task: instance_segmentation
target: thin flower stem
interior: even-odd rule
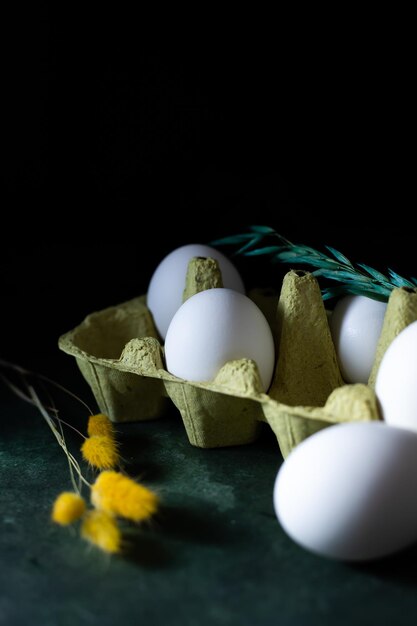
[[[0,371],[0,378],[19,398],[32,405],[37,406],[33,399],[28,396],[13,383],[3,374]],[[47,406],[46,409],[54,413],[54,418],[59,422],[63,424],[77,433],[78,435],[84,439],[87,437],[71,424],[58,416],[59,410],[54,406]],[[51,404],[54,404],[50,394],[46,391],[50,399]],[[20,372],[25,383],[27,386],[27,382],[23,374]]]
[[[80,495],[81,495],[81,488],[82,484],[81,483],[77,484],[74,474],[74,469],[68,454],[66,455],[67,459],[70,476],[70,479],[73,486],[74,491]],[[63,441],[64,439],[64,434],[62,426],[62,424],[58,422],[58,426],[60,430],[61,438]]]
[[[47,409],[42,403],[33,386],[26,380],[26,376],[32,376],[32,373],[16,365],[0,359],[0,365],[13,370],[22,376],[22,381],[26,386],[28,394],[20,389],[2,373],[0,371],[0,378],[10,389],[19,398],[35,406],[44,418],[61,448],[67,457],[70,469],[70,478],[75,491],[81,493],[82,482],[91,489],[91,485],[83,475],[79,464],[72,453],[69,452],[66,443],[62,423],[73,429],[84,438],[82,434],[70,424],[68,424],[58,417],[58,410],[55,405],[53,400],[48,391],[44,389],[49,398],[49,401],[52,406]],[[79,478],[79,487],[75,482],[74,469]],[[54,418],[49,415],[48,410],[54,414]],[[71,396],[77,397],[69,392]],[[37,377],[42,379],[42,375]],[[55,420],[59,426],[56,425]]]
[[[59,415],[59,411],[50,393],[43,382],[41,381],[42,387],[49,400],[50,406],[49,410],[51,410],[54,414],[55,419],[62,425],[62,424],[73,430],[75,432],[83,439],[85,440],[87,437],[71,424],[62,419]],[[27,384],[26,381],[25,379],[25,384]]]
[[[65,442],[65,437],[63,429],[63,421],[58,416],[58,409],[55,404],[54,400],[49,392],[45,387],[44,383],[40,382],[48,398],[54,414],[57,421],[61,436],[61,440]],[[78,486],[75,479],[74,468],[69,456],[70,455],[66,455],[70,474],[70,478],[75,492],[77,492],[81,497],[82,487],[82,482],[80,477],[81,471],[79,467],[77,472],[78,476]],[[73,427],[69,423],[68,426]],[[79,432],[76,428],[76,432]],[[25,384],[27,385],[26,379]]]
[[[16,395],[21,399],[31,404],[35,403],[15,385],[2,373],[0,371],[0,378],[10,389]]]
[[[38,376],[41,379],[51,384],[79,402],[86,408],[90,415],[94,413],[91,409],[87,403],[78,396],[69,390],[59,383],[42,374],[33,374]]]
[[[11,369],[25,376],[33,376],[50,384],[54,386],[62,391],[82,404],[86,408],[90,415],[94,413],[85,401],[69,390],[61,384],[46,376],[26,369],[18,365],[8,361],[0,358],[0,366],[2,366]]]
[[[84,439],[84,440],[88,438],[80,431],[71,424],[56,415],[55,417],[60,424],[62,424],[71,429],[75,432],[82,438]]]
[[[77,472],[80,478],[87,486],[91,488],[91,484],[86,480],[82,474],[81,470],[78,463],[72,454],[68,451],[65,440],[64,436],[60,434],[57,430],[55,425],[52,419],[42,404],[36,392],[32,386],[28,384],[28,389],[29,393],[38,409],[42,415],[49,426],[56,439],[58,443],[61,447],[66,455],[69,461]]]

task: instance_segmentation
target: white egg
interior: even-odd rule
[[[417,541],[417,433],[392,427],[380,422],[341,424],[324,429],[305,440],[293,450],[278,472],[274,490],[274,505],[279,522],[291,538],[303,547],[323,556],[344,560],[357,561],[379,558],[400,550]]]
[[[382,416],[387,423],[395,426],[407,428],[417,431],[417,321],[405,328],[391,343],[383,356],[376,378],[375,391],[378,398]]]
[[[223,286],[245,294],[244,284],[237,270],[227,257],[217,250],[209,246],[198,244],[189,244],[176,249],[166,256],[157,267],[150,281],[147,296],[147,305],[152,313],[158,331],[163,339],[165,338],[168,327],[174,315],[181,305],[186,278],[188,263],[194,257],[210,257],[218,261],[222,275]]]
[[[268,390],[274,369],[274,343],[271,330],[262,312],[248,297],[232,290],[218,288],[201,292],[188,299],[178,310],[172,320],[167,333],[165,345],[166,362],[168,371],[181,378],[191,381],[208,381],[213,379],[224,364],[233,359],[250,358],[256,362],[264,388]]]
[[[346,383],[367,383],[373,366],[378,342],[381,332],[387,304],[362,296],[345,296],[338,301],[330,318],[330,328],[337,355],[342,376]]]

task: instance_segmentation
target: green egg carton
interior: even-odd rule
[[[305,438],[330,425],[348,421],[366,421],[380,418],[373,385],[380,360],[392,339],[406,326],[417,319],[417,292],[399,287],[394,290],[389,301],[374,366],[369,384],[345,385],[341,376],[318,283],[312,274],[302,271],[290,271],[284,279],[279,299],[266,291],[256,290],[249,295],[263,311],[272,328],[276,347],[275,373],[268,394],[263,391],[256,363],[248,359],[229,361],[221,369],[213,381],[201,383],[181,380],[165,370],[164,351],[144,296],[88,315],[83,323],[59,338],[59,348],[74,357],[84,377],[92,389],[100,410],[116,422],[148,420],[160,417],[171,400],[180,412],[191,445],[206,448],[248,444],[257,438],[262,422],[267,422],[276,435],[281,452],[284,457]],[[221,276],[216,261],[197,258],[190,262],[184,294],[184,299],[203,289],[221,286]]]

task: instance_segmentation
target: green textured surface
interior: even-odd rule
[[[60,490],[70,488],[66,460],[37,411],[0,386],[1,415],[0,426],[0,624],[71,625],[153,624],[270,626],[281,625],[415,624],[417,619],[417,551],[416,547],[394,558],[367,565],[353,566],[321,559],[298,548],[280,529],[272,509],[272,487],[281,460],[273,432],[266,426],[258,442],[244,447],[204,450],[191,447],[175,408],[166,418],[150,422],[118,425],[128,471],[159,492],[164,504],[158,519],[136,537],[131,558],[110,558],[87,546],[77,534],[49,523],[50,504]],[[54,377],[89,400],[89,391],[73,363],[69,367],[64,357],[38,371],[54,371]],[[54,395],[64,417],[81,426],[85,415],[81,407]],[[68,436],[69,445],[75,449],[78,439]]]

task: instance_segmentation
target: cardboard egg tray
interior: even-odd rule
[[[262,422],[267,422],[276,435],[281,452],[284,457],[305,438],[326,426],[347,421],[364,421],[380,419],[376,398],[373,387],[379,363],[388,345],[403,328],[417,319],[417,292],[403,288],[394,289],[390,298],[369,384],[345,385],[341,376],[319,286],[313,275],[303,271],[291,271],[285,276],[279,298],[258,289],[249,295],[263,311],[271,325],[276,346],[276,361],[274,377],[268,393],[263,392],[256,364],[252,360],[244,359],[227,362],[212,381],[201,383],[181,380],[165,370],[164,352],[144,296],[88,315],[83,323],[59,338],[59,349],[75,357],[82,374],[92,389],[100,410],[116,422],[148,420],[160,417],[171,400],[181,415],[188,438],[192,445],[204,448],[240,445],[256,440]],[[188,296],[210,286],[206,266],[204,282],[199,279],[198,267],[190,263],[185,292]],[[208,267],[213,277],[213,286],[219,286],[218,267]],[[194,259],[198,263],[204,263],[204,259]]]

